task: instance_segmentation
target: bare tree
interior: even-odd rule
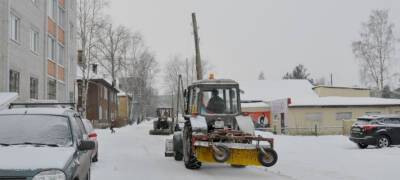
[[[130,45],[128,51],[128,58],[126,58],[126,62],[122,70],[122,82],[119,83],[123,84],[121,88],[129,94],[133,95],[135,103],[132,109],[138,117],[142,118],[152,113],[155,108],[155,98],[159,91],[156,90],[154,81],[158,72],[158,64],[153,53],[146,47],[142,39],[142,34],[137,33],[131,37]]]
[[[388,10],[373,10],[370,16],[368,21],[362,24],[362,31],[360,34],[360,40],[353,42],[352,45],[353,52],[356,58],[359,60],[360,64],[361,80],[366,84],[373,83],[375,87],[380,91],[383,90],[389,74],[389,69],[391,62],[394,50],[395,41],[395,37],[393,32],[394,24],[389,21],[389,17]]]
[[[78,0],[78,14],[77,12],[78,20],[78,43],[82,52],[81,55],[82,61],[79,62],[79,66],[81,71],[81,82],[80,86],[81,92],[81,104],[83,108],[83,116],[86,117],[86,110],[87,98],[89,83],[91,76],[90,66],[96,61],[96,52],[94,48],[97,42],[96,36],[99,32],[103,25],[104,19],[103,10],[107,3],[106,1],[102,0]]]
[[[98,43],[96,49],[99,53],[98,61],[108,72],[111,76],[112,80],[112,87],[115,87],[118,73],[125,65],[125,63],[127,56],[128,49],[131,44],[131,33],[129,29],[123,26],[118,26],[115,28],[113,24],[108,22],[103,27],[98,35]]]

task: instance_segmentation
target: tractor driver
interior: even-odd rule
[[[212,91],[212,96],[208,102],[207,107],[207,111],[211,113],[224,113],[225,109],[225,103],[223,99],[218,96],[219,93],[218,90],[214,89]]]

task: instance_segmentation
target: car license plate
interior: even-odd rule
[[[361,129],[359,128],[353,128],[352,131],[355,132],[360,133],[361,131]]]

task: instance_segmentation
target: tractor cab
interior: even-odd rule
[[[205,118],[209,127],[212,129],[217,128],[224,128],[224,126],[231,128],[235,128],[236,124],[233,118],[241,114],[240,101],[240,92],[238,83],[232,80],[222,79],[220,80],[203,80],[195,82],[187,88],[184,92],[185,101],[184,104],[184,109],[185,119],[188,119],[194,116],[201,116]]]

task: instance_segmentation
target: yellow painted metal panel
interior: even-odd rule
[[[256,166],[261,166],[260,162],[258,160],[258,150],[254,149],[230,149],[231,151],[231,155],[229,159],[228,159],[226,163],[229,164],[241,165]],[[196,156],[199,161],[209,163],[217,163],[214,159],[212,155],[212,151],[211,147],[196,147],[195,152],[196,150]]]

